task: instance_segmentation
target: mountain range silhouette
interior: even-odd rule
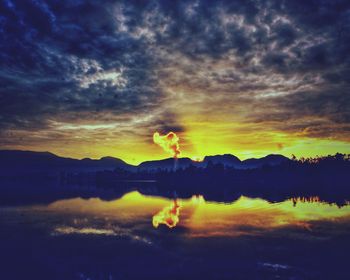
[[[169,170],[180,168],[187,168],[192,165],[198,167],[207,167],[210,161],[214,164],[222,164],[226,167],[241,169],[250,169],[259,168],[263,166],[273,166],[290,161],[290,159],[282,155],[271,154],[261,158],[255,158],[247,159],[242,161],[236,156],[229,154],[209,156],[204,157],[203,161],[194,161],[189,158],[169,158],[158,160],[145,161],[136,166],[127,163],[119,158],[111,157],[103,157],[99,159],[95,159],[85,158],[81,160],[77,159],[61,157],[49,152],[20,151],[18,150],[0,150],[0,174],[8,174],[21,172],[40,171],[52,171],[56,170],[63,171],[87,171],[110,170],[117,168],[133,171],[142,170],[142,171]]]
[[[272,201],[282,201],[288,198],[318,196],[325,201],[336,202],[340,205],[347,204],[350,198],[349,178],[350,170],[350,155],[339,154],[305,159],[288,158],[282,155],[268,155],[262,158],[241,160],[235,156],[230,154],[207,156],[200,162],[187,158],[155,160],[143,162],[136,166],[114,157],[104,157],[100,159],[80,159],[64,158],[48,152],[0,150],[0,204],[46,202],[69,197],[100,197],[106,199],[113,199],[131,190],[137,190],[142,193],[170,197],[190,197],[195,194],[202,194],[205,198],[217,201],[231,201],[243,195],[251,197],[260,197]]]

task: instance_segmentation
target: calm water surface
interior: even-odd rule
[[[350,247],[350,205],[340,206],[320,201],[316,198],[288,200],[280,203],[270,203],[262,199],[242,197],[231,203],[208,202],[201,196],[194,196],[190,199],[170,199],[142,195],[137,192],[131,192],[116,200],[104,201],[96,198],[86,200],[78,198],[59,201],[46,205],[1,208],[0,216],[1,236],[0,260],[2,265],[0,273],[1,279],[162,279],[262,279],[345,279],[348,275],[348,254]]]

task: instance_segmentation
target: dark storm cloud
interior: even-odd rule
[[[1,126],[14,125],[39,125],[38,118],[42,124],[49,118],[64,118],[66,113],[75,112],[113,111],[117,113],[140,111],[152,106],[161,99],[161,93],[152,79],[152,69],[148,63],[149,59],[142,49],[143,42],[137,42],[126,34],[116,33],[118,22],[113,20],[108,1],[104,6],[96,2],[74,2],[12,1],[1,2],[2,19],[1,68]],[[122,73],[118,78],[113,73]]]
[[[129,119],[142,114],[152,115],[151,121],[144,125],[164,131],[169,130],[184,131],[184,126],[177,121],[174,106],[168,109],[167,105],[170,101],[167,92],[169,87],[181,86],[194,91],[203,90],[192,95],[193,103],[197,104],[212,97],[227,100],[256,106],[263,103],[272,113],[257,111],[255,117],[248,116],[246,121],[285,121],[289,118],[299,119],[322,117],[335,126],[344,127],[349,121],[349,111],[350,27],[350,1],[344,1],[177,1],[86,1],[30,0],[26,1],[2,0],[0,4],[0,129],[4,131],[15,129],[46,129],[51,127],[53,122],[112,121],[119,118]],[[283,94],[265,98],[259,97],[276,91]],[[226,63],[223,69],[216,68],[214,63],[221,64]]]
[[[177,133],[186,131],[185,130],[185,129],[180,123],[179,125],[177,121],[177,117],[174,113],[165,112],[159,117],[154,121],[154,130],[155,130],[162,134],[166,134],[171,131]]]

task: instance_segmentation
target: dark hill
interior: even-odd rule
[[[169,158],[161,160],[147,161],[143,162],[137,166],[130,165],[120,159],[112,157],[103,157],[100,159],[95,159],[85,158],[80,160],[76,159],[60,157],[54,154],[46,152],[20,151],[16,150],[0,150],[0,174],[17,174],[36,172],[54,172],[58,171],[79,172],[89,172],[101,170],[112,170],[116,168],[123,169],[130,171],[137,171],[135,170],[146,171],[169,170],[184,169],[192,165],[196,167],[206,168],[209,163],[216,165],[219,164],[227,168],[246,169],[250,169],[259,168],[263,166],[275,166],[289,161],[289,159],[281,155],[271,155],[258,159],[249,159],[242,161],[235,156],[230,154],[206,156],[202,162],[197,162],[187,158],[180,158],[176,160],[173,158]]]
[[[47,152],[17,151],[19,150],[0,150],[0,173],[7,175],[18,173],[19,174],[35,172],[45,172],[68,171],[95,171],[103,169],[113,169],[118,168],[131,169],[132,166],[117,158],[110,157],[106,157],[99,159],[92,159],[86,158],[81,160],[69,158],[60,157],[51,153]]]
[[[249,159],[242,161],[237,157],[233,155],[229,154],[222,155],[206,156],[202,162],[197,162],[192,160],[188,158],[180,158],[176,160],[172,158],[163,159],[163,160],[148,161],[141,163],[138,167],[138,169],[144,171],[148,170],[151,171],[155,171],[159,169],[164,170],[173,170],[181,168],[183,169],[189,167],[190,165],[203,168],[207,167],[209,163],[216,165],[220,164],[227,168],[244,169],[251,169],[260,168],[264,166],[276,166],[291,160],[281,155],[269,155],[265,157],[257,159]]]
[[[250,169],[255,168],[259,168],[263,166],[274,166],[279,165],[287,162],[291,160],[283,155],[271,154],[261,158],[257,159],[255,158],[244,160],[242,163],[245,168],[249,168]]]
[[[180,168],[186,168],[190,166],[192,164],[196,164],[191,159],[187,158],[181,158],[177,159],[171,158],[166,158],[168,159],[150,161],[146,161],[141,163],[138,167],[138,169],[144,171],[146,170],[151,171],[155,171],[159,169],[166,170],[174,170]]]

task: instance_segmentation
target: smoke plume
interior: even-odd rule
[[[179,137],[173,132],[169,132],[169,133],[165,135],[161,135],[157,132],[156,131],[153,135],[153,141],[158,145],[163,148],[163,150],[171,154],[175,159],[178,158],[179,154],[181,153],[179,145]]]

